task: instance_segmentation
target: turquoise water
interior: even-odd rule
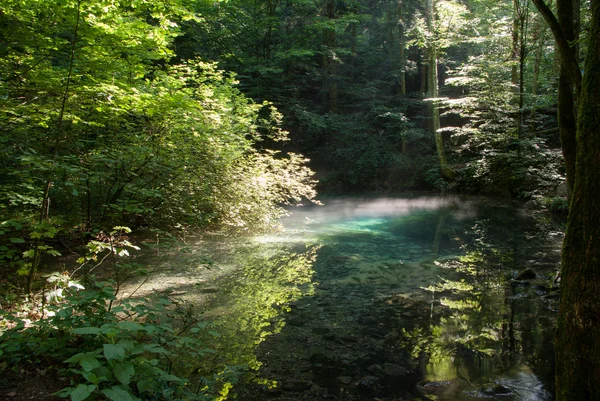
[[[559,264],[562,234],[559,227],[521,205],[483,199],[446,198],[330,199],[323,205],[292,209],[281,234],[229,240],[214,238],[190,243],[191,252],[177,262],[177,269],[165,269],[154,278],[180,294],[183,301],[196,304],[221,334],[215,345],[217,351],[210,361],[204,361],[205,372],[235,364],[245,377],[232,390],[240,400],[425,400],[456,401],[477,399],[534,401],[551,399],[553,367],[552,341],[557,293],[551,282]]]

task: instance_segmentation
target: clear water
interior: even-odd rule
[[[213,345],[218,351],[202,363],[205,376],[226,366],[237,366],[252,383],[242,381],[233,388],[239,400],[426,400],[455,401],[481,399],[534,401],[551,399],[553,367],[552,343],[557,293],[551,284],[560,260],[561,227],[534,216],[532,211],[519,205],[481,199],[444,198],[396,199],[331,199],[323,205],[293,209],[285,221],[283,234],[239,239],[207,238],[189,244],[189,252],[165,260],[137,294],[161,291],[197,306],[220,334]],[[536,277],[523,280],[517,275],[526,269],[534,270]]]

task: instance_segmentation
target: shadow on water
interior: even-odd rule
[[[219,367],[237,365],[249,368],[251,382],[239,383],[234,389],[241,401],[268,400],[426,400],[455,401],[483,399],[521,401],[551,400],[554,361],[552,344],[557,293],[550,280],[559,265],[561,233],[555,226],[536,218],[520,206],[479,199],[421,198],[414,199],[332,200],[326,206],[295,209],[285,223],[285,234],[226,242],[220,241],[198,243],[194,253],[212,252],[215,263],[210,270],[189,262],[189,269],[158,272],[158,281],[173,280],[172,290],[187,284],[182,299],[200,306],[221,335],[216,341],[217,352],[202,366]]]

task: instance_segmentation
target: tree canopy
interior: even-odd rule
[[[316,199],[317,189],[324,193],[398,193],[404,191],[433,191],[495,195],[526,200],[556,212],[570,208],[562,269],[565,288],[559,321],[559,359],[566,361],[576,353],[598,356],[597,302],[592,300],[598,279],[596,214],[598,144],[597,139],[599,15],[598,1],[557,0],[556,5],[539,0],[471,0],[218,0],[4,0],[0,9],[0,260],[32,293],[37,272],[47,256],[57,256],[72,243],[83,244],[120,226],[176,232],[191,230],[226,230],[240,233],[274,229],[286,206]],[[559,399],[597,399],[596,386],[573,380],[566,372],[572,364],[565,362],[559,366]],[[588,348],[572,345],[583,337]],[[593,359],[572,359],[582,366]]]

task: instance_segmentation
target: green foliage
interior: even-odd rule
[[[547,210],[552,213],[566,215],[568,214],[568,201],[566,197],[555,196],[557,197],[543,197],[540,201],[542,206]]]
[[[62,397],[70,396],[72,400],[85,399],[81,394],[101,393],[110,400],[133,399],[176,399],[207,399],[193,393],[192,389],[186,387],[186,380],[174,374],[169,373],[173,368],[174,360],[184,355],[198,360],[211,351],[190,336],[184,336],[174,328],[166,309],[170,303],[164,300],[154,301],[151,308],[145,303],[134,305],[126,303],[116,308],[117,312],[136,317],[135,320],[119,321],[115,319],[98,327],[88,326],[72,329],[72,334],[84,338],[89,350],[94,343],[101,346],[95,349],[78,353],[65,360],[71,367],[69,372],[78,375],[72,386],[59,392]],[[191,327],[196,330],[205,329],[206,325],[201,323]]]
[[[206,323],[201,322],[188,313],[176,309],[168,299],[147,299],[134,302],[128,301],[112,308],[109,307],[115,299],[113,284],[105,282],[97,282],[88,289],[74,291],[71,284],[68,294],[57,303],[48,306],[45,318],[32,323],[9,317],[8,323],[15,326],[3,333],[0,349],[4,360],[14,368],[32,365],[51,367],[57,367],[63,360],[71,367],[63,373],[72,378],[71,385],[57,394],[75,400],[84,400],[92,393],[101,394],[111,400],[122,400],[152,399],[159,400],[188,399],[211,400],[210,378],[200,387],[192,388],[184,378],[194,374],[189,365],[191,361],[197,362],[213,351],[199,341],[195,332],[208,330]]]
[[[42,0],[27,0],[4,3],[0,17],[0,111],[0,148],[5,156],[0,163],[0,234],[0,259],[21,275],[26,275],[28,292],[37,271],[49,256],[58,256],[57,243],[65,238],[88,240],[94,232],[118,225],[160,227],[172,230],[194,227],[226,228],[238,231],[258,231],[273,228],[283,211],[281,205],[315,198],[313,176],[302,156],[268,150],[269,145],[286,139],[287,133],[281,129],[281,114],[268,102],[254,103],[238,91],[236,77],[199,58],[172,64],[173,41],[180,33],[180,25],[200,21],[186,0],[165,4],[148,1],[95,2]]]
[[[471,161],[462,169],[456,184],[463,189],[485,193],[503,195],[511,195],[516,197],[529,198],[551,192],[556,185],[565,179],[560,172],[562,168],[562,159],[559,153],[548,148],[542,140],[537,139],[528,141],[515,142],[515,146],[520,147],[520,151],[508,149],[496,149],[483,150],[481,158]]]
[[[236,80],[218,70],[215,65],[196,60],[168,67],[163,66],[172,53],[170,46],[178,31],[178,21],[195,19],[178,3],[159,7],[154,2],[118,3],[71,3],[55,9],[45,1],[12,3],[3,10],[1,33],[11,45],[5,48],[2,60],[4,69],[0,142],[10,156],[2,165],[0,201],[7,214],[25,221],[37,215],[45,182],[50,182],[51,213],[64,216],[74,223],[85,221],[88,227],[126,222],[131,225],[151,221],[169,226],[180,224],[229,224],[239,227],[238,221],[232,222],[224,210],[241,207],[263,211],[276,210],[277,202],[313,196],[309,170],[305,168],[303,159],[292,155],[285,169],[276,161],[287,156],[258,150],[260,141],[285,139],[286,134],[278,126],[279,114],[267,103],[253,104],[235,88]],[[288,173],[295,178],[287,185],[281,181],[268,186],[281,189],[278,195],[245,199],[250,205],[227,204],[228,198],[218,198],[220,193],[234,191],[224,187],[232,181],[239,182],[238,191],[254,188],[254,182],[243,172],[262,168],[269,170],[262,178]],[[35,36],[15,34],[32,25],[35,29]],[[47,17],[61,22],[42,29]],[[54,10],[47,16],[44,10]]]
[[[2,369],[10,368],[17,369],[39,367],[56,369],[63,364],[68,364],[68,369],[59,369],[59,374],[70,378],[70,385],[56,394],[77,401],[87,399],[94,394],[110,400],[211,400],[224,398],[237,377],[235,370],[226,368],[204,377],[198,377],[193,367],[214,351],[205,339],[217,334],[209,324],[199,319],[193,312],[164,298],[126,299],[116,300],[121,282],[95,281],[88,273],[109,257],[118,280],[123,272],[132,273],[132,264],[117,263],[117,258],[128,256],[127,248],[136,248],[124,236],[131,231],[125,227],[116,227],[110,234],[102,235],[88,244],[89,255],[80,259],[85,272],[85,287],[66,273],[52,273],[46,280],[51,288],[43,294],[41,313],[35,320],[20,317],[17,313],[2,315],[0,354],[5,362]],[[98,265],[86,268],[86,263],[99,261]],[[193,385],[187,378],[193,378]]]

